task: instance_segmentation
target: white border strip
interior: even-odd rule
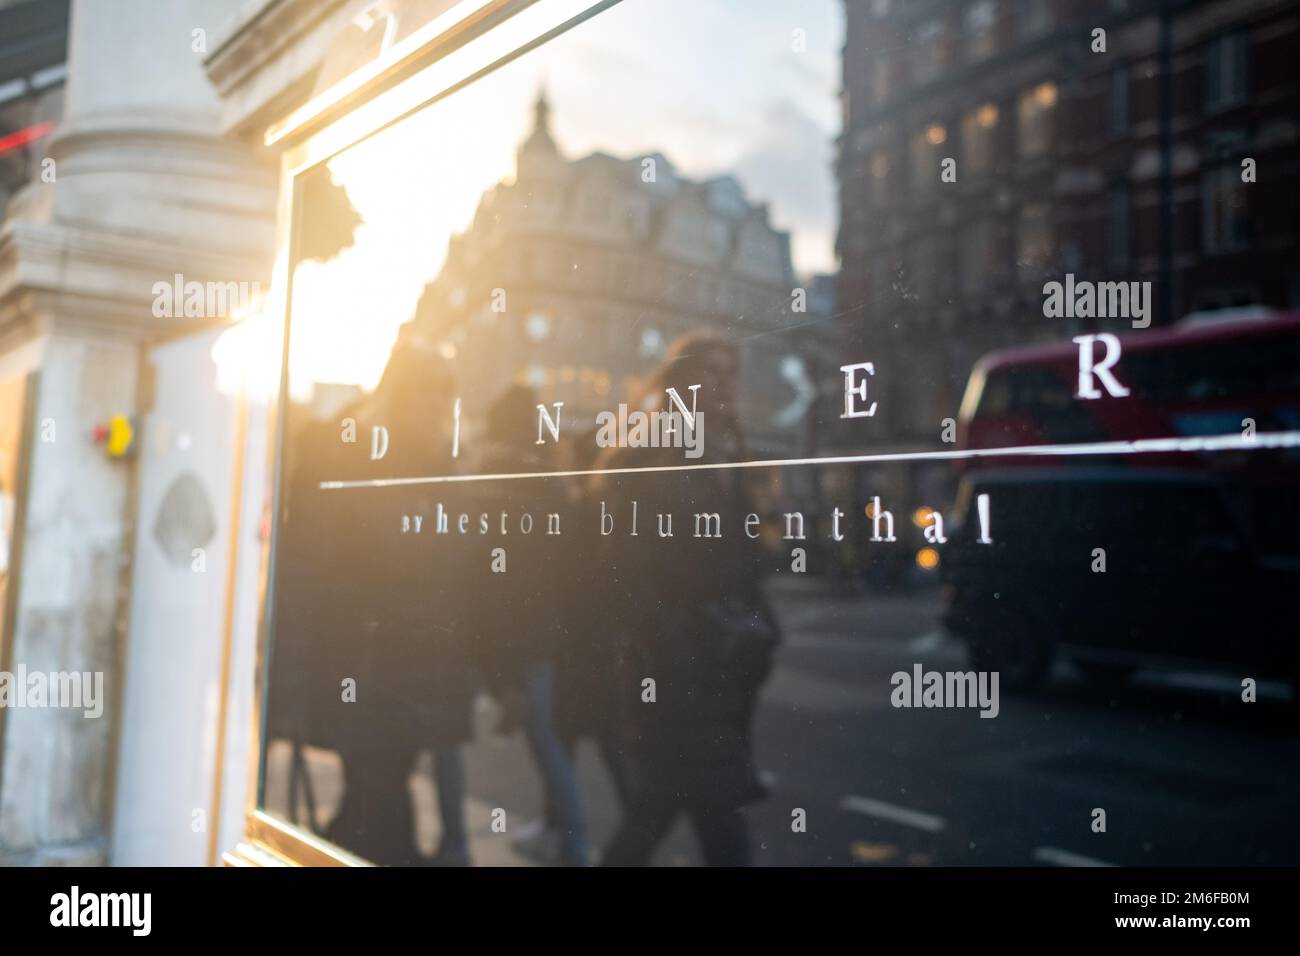
[[[1300,447],[1300,431],[1257,433],[1249,438],[1239,434],[1073,444],[1064,444],[924,452],[888,453],[659,466],[467,475],[447,475],[365,480],[321,481],[318,487],[323,490],[389,487],[411,485],[611,475],[821,465],[916,461],[968,460],[1013,457],[1055,457],[1252,450]]]

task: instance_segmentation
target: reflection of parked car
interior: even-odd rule
[[[1173,664],[1224,669],[1242,677],[1300,677],[1295,596],[1300,585],[1300,449],[981,458],[962,467],[955,517],[965,526],[976,495],[989,493],[993,545],[979,545],[970,531],[954,533],[948,546],[946,625],[967,641],[977,668],[1001,671],[1003,687],[1024,689],[1040,682],[1057,654],[1072,658],[1089,676],[1115,678],[1141,666]],[[1132,395],[1091,401],[1075,399],[1078,353],[1072,342],[994,353],[976,364],[963,404],[961,430],[964,447],[980,448],[1244,433],[1252,421],[1256,433],[1300,430],[1300,314],[1252,322],[1179,327],[1121,336],[1122,357],[1112,371]]]

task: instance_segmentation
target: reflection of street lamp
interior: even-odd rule
[[[525,325],[525,332],[532,341],[539,342],[546,338],[550,331],[550,322],[543,312],[534,312],[529,315]]]
[[[642,357],[651,358],[661,355],[664,349],[663,337],[657,329],[651,328],[644,330],[641,335],[639,347],[639,352]]]

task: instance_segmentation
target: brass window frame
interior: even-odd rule
[[[260,551],[257,656],[253,722],[255,733],[243,841],[221,855],[225,866],[366,866],[368,862],[263,811],[265,720],[275,599],[274,576],[280,519],[284,417],[287,411],[289,319],[294,222],[301,176],[339,153],[615,5],[623,0],[464,0],[266,130],[264,144],[282,150],[276,216],[276,250],[270,294],[265,306],[282,329],[281,375],[277,397],[268,404],[272,497],[270,542]]]
[[[8,670],[12,665],[18,620],[17,609],[22,580],[23,548],[26,531],[26,517],[33,445],[38,427],[36,414],[41,377],[39,366],[14,375],[13,380],[22,382],[21,407],[13,495],[14,521],[8,546],[8,579],[0,605],[0,670]],[[0,707],[0,794],[3,786],[7,708]],[[115,767],[110,766],[110,774],[115,773]]]

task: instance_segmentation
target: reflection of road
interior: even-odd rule
[[[889,706],[890,675],[918,663],[935,670],[964,669],[963,652],[936,625],[937,596],[929,593],[910,598],[832,597],[811,584],[803,593],[784,589],[776,601],[787,629],[778,672],[765,693],[758,731],[760,764],[775,773],[773,796],[753,812],[760,863],[961,865],[965,864],[1150,865],[1294,864],[1300,857],[1300,839],[1291,823],[1297,788],[1293,775],[1300,739],[1288,733],[1287,710],[1275,700],[1244,705],[1233,682],[1196,682],[1188,675],[1144,678],[1116,692],[1095,691],[1065,672],[1040,696],[1020,699],[1003,694],[998,718],[980,719],[976,710],[899,710]],[[807,834],[791,834],[791,810],[807,810]],[[1106,810],[1107,833],[1091,832],[1093,808]]]
[[[928,591],[907,597],[835,596],[811,578],[803,588],[774,588],[774,602],[785,629],[777,670],[764,689],[757,726],[758,758],[772,794],[751,810],[755,863],[839,865],[1211,865],[1294,864],[1300,860],[1300,837],[1291,822],[1298,790],[1293,774],[1300,748],[1284,703],[1274,699],[1243,705],[1233,681],[1200,680],[1191,675],[1143,676],[1122,691],[1095,691],[1064,669],[1048,690],[1031,699],[1001,695],[999,717],[980,720],[977,710],[895,709],[890,704],[890,674],[917,664],[939,671],[965,669],[963,650],[937,626],[938,595]],[[537,774],[520,736],[496,736],[493,704],[480,697],[477,743],[465,750],[469,788],[467,815],[475,864],[530,863],[513,841],[542,810]],[[617,824],[618,811],[611,784],[589,744],[582,743],[578,759],[594,845],[602,846]],[[422,758],[410,780],[422,852],[432,854],[439,816],[428,757]],[[308,751],[322,821],[338,806],[340,773],[333,753]],[[699,861],[688,829],[680,822],[656,856],[661,865]],[[1091,832],[1093,808],[1106,810],[1107,833]],[[806,833],[791,832],[792,811],[806,811]],[[268,758],[273,765],[288,760],[287,746],[274,743]],[[505,810],[507,833],[492,831],[492,812]],[[283,794],[267,794],[273,808],[283,807]]]

